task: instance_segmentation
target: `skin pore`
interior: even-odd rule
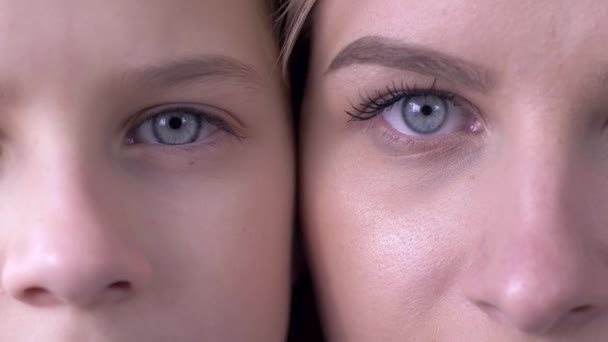
[[[415,1],[386,0],[319,0],[312,14],[310,67],[302,108],[302,198],[305,235],[316,286],[319,293],[325,330],[330,341],[598,341],[608,339],[608,215],[604,207],[608,199],[608,51],[604,45],[608,38],[608,4],[599,0],[569,1],[483,0]]]
[[[278,63],[278,49],[272,33],[271,10],[264,1],[238,0],[169,0],[19,1],[0,1],[0,192],[0,215],[3,225],[0,231],[0,334],[2,341],[115,341],[284,341],[288,311],[293,185],[293,157],[288,107]]]

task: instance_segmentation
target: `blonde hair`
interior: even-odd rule
[[[281,59],[284,73],[286,76],[290,57],[301,31],[305,24],[309,14],[317,0],[286,0],[282,9],[283,10],[282,19],[284,22],[284,34],[283,47],[281,53]]]

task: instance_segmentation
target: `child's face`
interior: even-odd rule
[[[0,337],[5,341],[282,341],[286,330],[292,197],[292,161],[288,117],[278,70],[269,12],[259,0],[170,0],[0,1],[0,272]]]
[[[314,13],[311,70],[303,108],[303,200],[307,237],[329,335],[336,341],[607,341],[608,335],[608,6],[606,1],[453,0],[429,1],[376,0],[321,0]]]

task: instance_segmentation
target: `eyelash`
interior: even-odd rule
[[[403,81],[399,84],[394,82],[389,86],[387,86],[384,92],[377,91],[374,97],[361,95],[361,101],[359,105],[355,105],[351,103],[352,109],[345,113],[354,121],[368,121],[383,113],[385,110],[390,108],[400,101],[407,98],[418,96],[434,96],[443,98],[449,101],[455,106],[459,106],[458,100],[458,96],[454,93],[436,88],[436,84],[437,80],[435,79],[429,88],[411,87]]]

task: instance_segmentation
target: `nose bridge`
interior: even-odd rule
[[[493,248],[498,257],[503,260],[508,271],[504,275],[508,288],[504,294],[514,296],[525,287],[529,291],[535,292],[539,295],[555,296],[550,281],[554,281],[553,285],[572,284],[574,279],[564,279],[578,272],[586,259],[585,250],[586,236],[589,232],[588,222],[581,214],[581,202],[584,197],[580,190],[580,178],[577,172],[579,161],[571,142],[556,137],[558,133],[528,137],[523,133],[519,139],[505,156],[505,164],[500,177],[507,180],[503,186],[502,195],[498,200],[498,207],[505,210],[493,221],[497,229],[504,233],[493,241]]]
[[[580,212],[582,189],[588,190],[584,176],[589,160],[585,158],[585,137],[588,126],[587,116],[579,112],[581,107],[562,99],[566,98],[564,89],[557,87],[550,88],[554,90],[543,92],[539,89],[545,89],[553,83],[551,79],[539,78],[534,84],[518,93],[520,99],[509,108],[509,119],[504,128],[502,148],[497,154],[499,168],[494,173],[505,195],[500,201],[500,205],[509,207],[517,213],[511,218],[519,220],[518,226],[522,228],[529,227],[538,230],[538,226],[548,228],[572,224],[569,220]]]
[[[505,154],[505,167],[502,175],[509,187],[505,191],[510,194],[507,199],[517,212],[516,218],[521,221],[522,227],[537,226],[551,227],[555,224],[559,224],[568,208],[568,196],[575,181],[576,154],[567,138],[561,137],[559,131],[551,134],[549,130],[540,128],[544,134],[534,134],[535,129],[529,129],[533,133],[526,133],[523,129],[518,139],[514,141],[513,145]],[[541,223],[540,221],[554,221]]]
[[[28,220],[27,226],[32,230],[66,232],[84,237],[88,234],[100,234],[105,221],[110,217],[103,214],[107,209],[100,192],[103,188],[111,185],[106,182],[108,176],[102,160],[102,156],[86,146],[91,144],[80,141],[81,136],[64,131],[73,127],[49,127],[46,135],[41,135],[36,144],[29,147],[26,152],[25,165],[15,177],[19,178],[14,182],[19,185],[17,202],[24,206],[35,207],[35,211],[26,216]]]
[[[29,165],[16,182],[21,185],[14,201],[21,203],[15,209],[15,215],[19,215],[19,236],[9,248],[2,272],[2,285],[5,291],[17,299],[30,305],[66,304],[76,306],[86,306],[96,303],[128,298],[135,291],[143,286],[149,277],[150,267],[143,253],[128,236],[128,227],[121,225],[119,202],[111,203],[103,192],[114,185],[103,180],[108,177],[107,171],[100,167],[103,163],[93,161],[76,148],[58,143],[52,148],[46,147],[43,153],[30,153]]]

